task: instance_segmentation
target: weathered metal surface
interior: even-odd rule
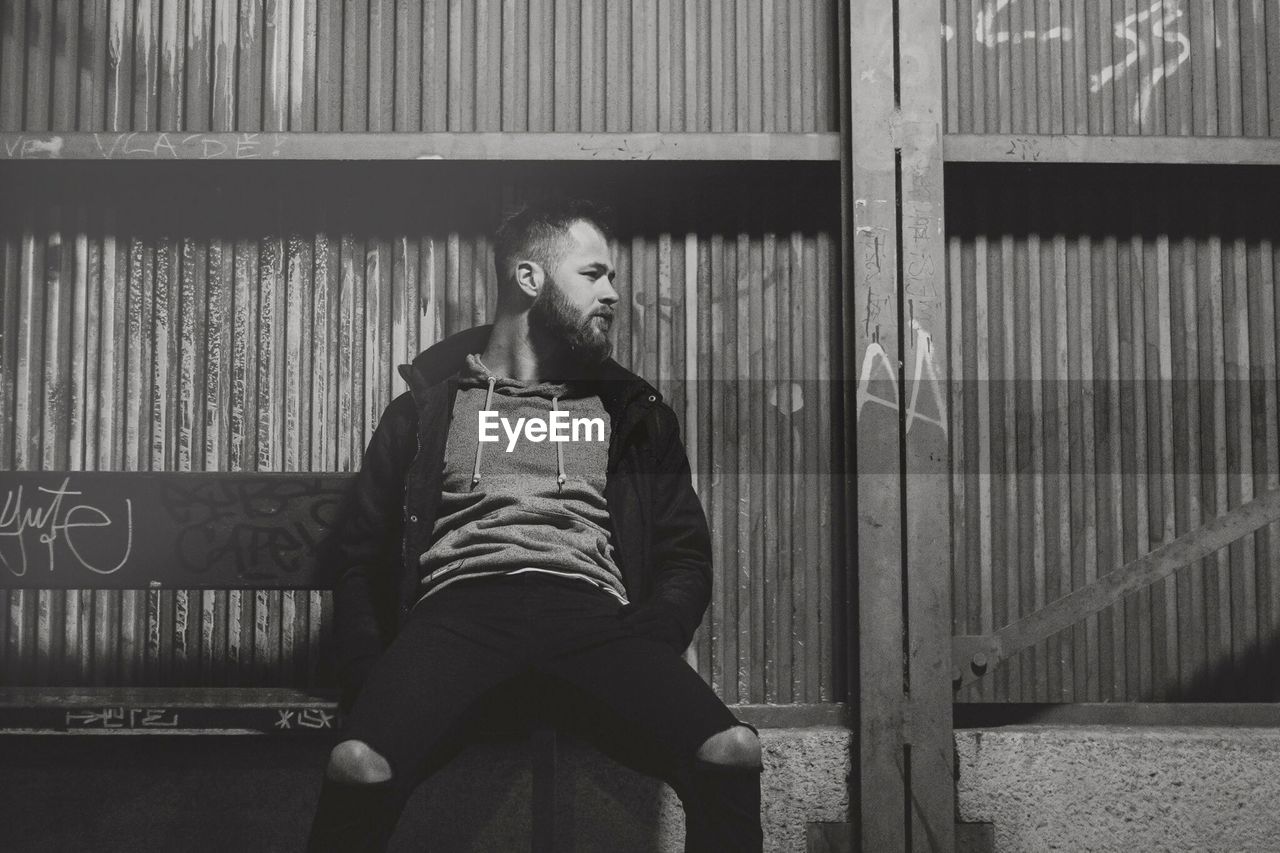
[[[510,2],[345,3],[327,0],[256,0],[237,3],[206,0],[35,0],[6,3],[0,26],[0,130],[305,131],[805,132],[835,130],[835,0],[774,0],[618,3],[541,0]]]
[[[0,160],[174,161],[387,160],[587,160],[835,161],[838,157],[838,135],[831,133],[693,133],[677,134],[637,133],[512,133],[302,132],[149,132],[131,131],[122,133],[90,132],[43,133],[27,132],[0,132]]]
[[[886,371],[873,383],[860,380],[852,411],[846,394],[844,427],[855,437],[846,457],[854,461],[856,476],[841,505],[856,530],[846,551],[849,598],[854,604],[856,668],[849,678],[859,712],[857,779],[850,796],[860,809],[854,824],[864,850],[908,850],[909,842],[910,747],[903,723],[906,717],[906,607],[903,500],[897,359],[901,337],[899,253],[900,160],[888,130],[900,105],[897,96],[897,8],[889,1],[842,4],[842,26],[848,38],[841,90],[848,103],[842,111],[843,144],[842,197],[844,228],[843,356],[845,384],[863,374],[865,362],[885,361]],[[876,397],[889,403],[864,409],[863,397],[874,389]],[[892,360],[876,358],[879,352],[893,353]]]
[[[222,734],[326,734],[342,727],[344,721],[334,696],[270,688],[106,688],[95,691],[81,688],[59,690],[55,688],[0,688],[0,729],[9,734],[167,734],[217,733]]]
[[[297,474],[177,474],[105,472],[26,472],[0,471],[0,589],[225,589],[239,586],[294,588],[322,587],[315,573],[316,548],[333,520],[352,475],[305,476]]]
[[[944,159],[948,162],[997,162],[1018,164],[1041,163],[1107,163],[1233,165],[1280,165],[1280,138],[1058,135],[1012,134],[955,134],[944,137]]]
[[[950,515],[951,469],[948,398],[951,361],[946,342],[956,306],[946,281],[945,198],[943,175],[944,66],[930,29],[943,15],[943,0],[914,0],[898,3],[898,85],[900,92],[899,164],[898,261],[900,347],[897,354],[896,389],[903,465],[904,585],[907,640],[905,681],[909,704],[907,719],[910,766],[908,812],[910,823],[909,849],[916,851],[951,851],[955,845],[955,768],[951,713],[952,697],[945,679],[950,661],[951,557]]]
[[[1078,0],[946,0],[943,33],[948,80],[947,133],[1215,136],[1280,136],[1280,83],[1275,75],[1274,58],[1280,47],[1280,29],[1274,21],[1274,6],[1261,0],[1131,0],[1125,3],[1091,3]]]
[[[1124,597],[1205,558],[1264,527],[1280,522],[1280,490],[1265,493],[1129,563],[1106,574],[989,635],[955,637],[953,663],[956,689],[972,683],[994,669],[1000,662],[1117,603]]]
[[[338,712],[336,689],[249,688],[185,686],[181,687],[0,687],[0,734],[19,730],[49,732],[185,732],[195,728],[221,732],[303,733],[341,728],[344,720]],[[730,706],[736,718],[761,728],[848,727],[850,710],[842,703],[770,705],[742,704]],[[505,721],[489,717],[480,728],[499,731]]]
[[[12,414],[0,420],[0,468],[23,471],[349,472],[356,469],[379,415],[404,385],[394,368],[443,336],[486,319],[494,300],[488,232],[504,207],[551,186],[613,200],[622,221],[616,252],[624,298],[616,316],[617,356],[656,383],[683,419],[695,481],[714,524],[715,594],[689,659],[727,701],[814,702],[835,700],[831,541],[834,527],[824,490],[832,471],[828,402],[833,392],[820,365],[834,293],[836,197],[830,166],[785,165],[785,179],[763,189],[725,166],[599,164],[576,176],[568,167],[489,164],[244,165],[240,164],[7,164],[0,181],[17,191],[0,206],[0,299],[5,308],[0,346],[0,399]],[[329,679],[330,595],[284,589],[145,589],[0,590],[0,677],[10,684],[323,684]]]
[[[1258,170],[1138,171],[1099,166],[1049,174],[1037,169],[994,175],[984,166],[949,172],[950,276],[962,307],[952,338],[953,362],[964,374],[953,387],[955,539],[954,631],[959,635],[989,635],[1280,485],[1277,396],[1276,177]],[[1249,698],[1273,681],[1280,624],[1280,525],[1272,524],[1008,660],[960,695],[962,701],[1112,701]]]
[[[955,728],[982,728],[1010,725],[1156,726],[1188,726],[1243,727],[1274,729],[1280,726],[1280,704],[1273,702],[1204,702],[1047,703],[965,703],[955,705]]]
[[[856,603],[856,641],[848,654],[855,659],[860,738],[856,831],[863,850],[951,850],[955,830],[950,733],[951,698],[940,675],[949,668],[949,522],[948,335],[952,307],[945,278],[942,124],[943,120],[943,70],[933,31],[942,14],[940,2],[871,2],[842,4],[842,26],[848,35],[848,51],[842,62],[843,108],[844,301],[843,322],[844,429],[852,431],[856,476],[841,505],[857,546],[844,549],[851,573],[848,594]]]

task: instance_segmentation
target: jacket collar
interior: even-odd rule
[[[442,382],[454,379],[463,366],[468,354],[481,352],[487,344],[492,330],[491,323],[468,329],[445,338],[417,355],[411,364],[399,365],[399,372],[408,384],[416,399],[421,400],[429,389]],[[650,383],[622,366],[612,358],[608,358],[584,383],[591,391],[599,395],[606,410],[617,417],[633,402],[652,405],[662,401],[661,394]]]

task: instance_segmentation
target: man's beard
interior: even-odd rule
[[[611,355],[613,345],[607,330],[612,320],[612,309],[606,309],[583,318],[567,299],[552,279],[548,278],[546,285],[535,299],[529,311],[528,320],[531,341],[537,351],[563,368],[578,366],[597,366]],[[595,319],[603,314],[609,318],[608,323],[598,323]]]

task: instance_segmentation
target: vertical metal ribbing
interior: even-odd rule
[[[0,98],[0,130],[163,130],[170,131],[235,130],[471,131],[496,130],[760,132],[773,129],[814,132],[835,129],[833,0],[812,3],[789,0],[605,3],[552,0],[488,0],[478,6],[452,6],[443,0],[421,4],[392,0],[346,0],[332,5],[311,0],[144,0],[63,0],[31,19],[31,3],[18,2],[0,34],[0,57],[7,86]],[[1244,97],[1247,116],[1266,117],[1266,62],[1253,62]],[[1254,57],[1266,43],[1251,35],[1243,59]]]
[[[1125,179],[1030,178],[1014,183],[1008,206],[1023,212],[1012,222],[978,206],[958,235],[958,285],[971,295],[975,313],[960,315],[960,353],[973,352],[975,387],[958,395],[966,452],[957,458],[956,507],[964,507],[966,523],[957,529],[957,591],[953,619],[976,634],[1083,584],[1243,503],[1280,478],[1272,442],[1275,417],[1275,239],[1268,226],[1234,211],[1265,209],[1272,190],[1270,178],[1195,174],[1179,185],[1157,184],[1150,173]],[[1269,527],[1137,594],[1020,657],[1020,678],[1009,664],[962,697],[964,701],[1128,701],[1249,695],[1257,667],[1272,664],[1266,639],[1276,622],[1275,534]],[[997,282],[990,275],[991,245],[1006,245],[1015,260]],[[979,170],[956,173],[956,192],[976,192],[984,177]],[[983,356],[1011,348],[1027,360]],[[1017,559],[996,559],[988,548],[1013,554]],[[1052,209],[1035,202],[1055,198]]]
[[[228,187],[247,207],[186,205],[179,191],[121,194],[127,179],[104,177],[95,202],[53,207],[36,197],[5,211],[3,283],[7,323],[2,382],[16,415],[0,435],[13,467],[122,470],[353,470],[380,413],[402,385],[392,370],[423,347],[486,316],[494,302],[490,248],[482,236],[506,191],[496,177],[485,185],[494,202],[448,207],[411,232],[374,212],[394,187],[364,187],[329,203],[322,188],[291,199],[275,185]],[[763,211],[796,202],[782,191],[766,209],[738,203],[719,208],[708,240],[691,230],[638,231],[617,244],[624,302],[618,324],[617,353],[664,389],[670,387],[685,424],[698,487],[715,520],[716,598],[696,646],[698,670],[742,701],[823,701],[831,698],[833,660],[829,578],[808,568],[829,561],[830,537],[822,479],[830,465],[821,312],[833,288],[830,232],[786,225],[788,215]],[[6,679],[52,683],[298,683],[331,677],[317,652],[331,617],[326,593],[155,590],[130,592],[9,592],[5,597]],[[442,179],[442,200],[462,197],[457,179]],[[371,235],[354,229],[360,223],[380,223]],[[821,175],[802,178],[816,194]]]

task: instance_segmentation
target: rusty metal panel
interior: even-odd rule
[[[1277,177],[1257,170],[1174,172],[1170,169],[1017,172],[1016,177],[974,166],[948,172],[949,277],[960,299],[951,347],[959,381],[953,387],[954,626],[956,634],[989,634],[1280,485],[1277,395],[1277,196]],[[964,701],[1078,702],[1274,698],[1280,641],[1280,524],[1273,523],[1007,661],[960,695]]]
[[[213,164],[102,166],[63,163],[6,165],[0,180],[17,190],[0,205],[0,468],[27,471],[353,471],[383,409],[405,387],[394,367],[447,334],[486,320],[495,296],[487,234],[502,209],[551,186],[615,199],[621,221],[615,251],[626,302],[617,310],[617,357],[655,382],[682,417],[695,483],[712,520],[716,580],[712,602],[689,659],[728,702],[824,702],[839,699],[832,599],[831,432],[834,389],[827,369],[837,263],[838,196],[832,166],[783,166],[777,183],[761,188],[741,168],[700,165],[594,166],[589,175],[565,166],[418,164],[232,166]],[[0,590],[0,681],[11,684],[321,684],[330,680],[329,593],[273,590]]]
[[[18,0],[6,3],[0,21],[0,65],[5,83],[0,98],[0,131],[34,130],[243,131],[410,131],[815,132],[836,130],[836,0],[716,0],[595,3],[572,0],[485,0],[478,2],[379,0]]]
[[[1275,72],[1275,58],[1280,50],[1280,29],[1273,5],[1261,0],[1140,0],[1118,3],[1079,0],[946,0],[943,32],[948,93],[945,130],[950,133],[1245,136],[1280,136],[1280,79]]]

